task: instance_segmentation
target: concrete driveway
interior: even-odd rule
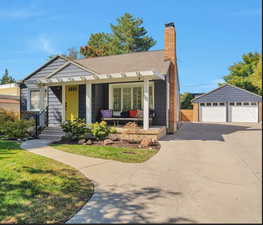
[[[33,152],[50,157],[75,167],[96,183],[95,193],[91,199],[68,223],[150,223],[223,223],[227,222],[234,223],[252,223],[261,222],[261,193],[262,167],[261,156],[262,152],[261,145],[261,127],[257,124],[198,124],[184,123],[176,135],[168,135],[161,141],[162,149],[152,158],[145,163],[137,164],[130,164],[107,160],[89,158],[60,151],[47,147],[43,144],[32,141],[27,142],[22,146]]]

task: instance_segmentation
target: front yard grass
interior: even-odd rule
[[[0,223],[63,223],[76,213],[90,198],[93,192],[93,184],[83,175],[71,167],[51,159],[28,152],[19,148],[18,142],[0,140]]]
[[[90,157],[98,158],[115,160],[123,162],[135,163],[139,163],[143,162],[147,160],[157,153],[159,151],[156,149],[139,149],[127,148],[119,147],[95,145],[88,145],[68,144],[52,144],[51,146],[59,150],[60,150],[71,153],[78,154]]]

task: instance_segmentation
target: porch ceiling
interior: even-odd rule
[[[65,83],[80,82],[84,82],[88,81],[96,83],[114,82],[114,81],[118,82],[119,81],[127,81],[130,79],[136,79],[140,80],[147,79],[160,79],[164,80],[165,79],[165,75],[152,71],[139,71],[135,72],[118,73],[104,74],[94,74],[87,76],[79,76],[69,77],[53,78],[49,78],[39,79],[38,82],[40,84],[52,84]]]

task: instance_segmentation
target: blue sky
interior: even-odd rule
[[[48,55],[66,53],[67,48],[85,45],[91,33],[100,32],[110,32],[109,23],[115,23],[116,18],[127,12],[143,19],[145,27],[157,43],[151,50],[164,48],[164,23],[175,22],[177,37],[177,52],[181,92],[205,92],[217,87],[217,83],[221,81],[222,77],[228,73],[228,67],[235,62],[239,61],[242,54],[249,52],[261,51],[260,21],[261,15],[261,5],[259,0],[184,0],[135,0],[129,1],[117,0],[113,1],[63,0],[2,0],[0,10],[0,25],[1,29],[0,42],[0,76],[7,67],[10,74],[17,79],[21,79],[47,61]]]

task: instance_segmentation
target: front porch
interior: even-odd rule
[[[117,124],[112,121],[119,121],[118,125],[124,125],[130,121],[134,121],[140,125],[141,125],[140,129],[145,131],[149,130],[149,134],[155,130],[153,135],[156,135],[158,129],[156,130],[157,126],[166,128],[167,124],[166,97],[166,80],[150,80],[146,79],[142,81],[137,81],[113,83],[73,83],[57,85],[46,85],[47,91],[48,121],[48,126],[53,127],[59,127],[61,122],[78,118],[83,119],[88,123],[92,123],[104,120],[110,125],[117,125]],[[137,117],[130,117],[129,110],[136,110],[140,111],[141,115]],[[102,110],[111,110],[112,114],[106,118],[102,114]],[[122,130],[119,126],[117,129]]]

